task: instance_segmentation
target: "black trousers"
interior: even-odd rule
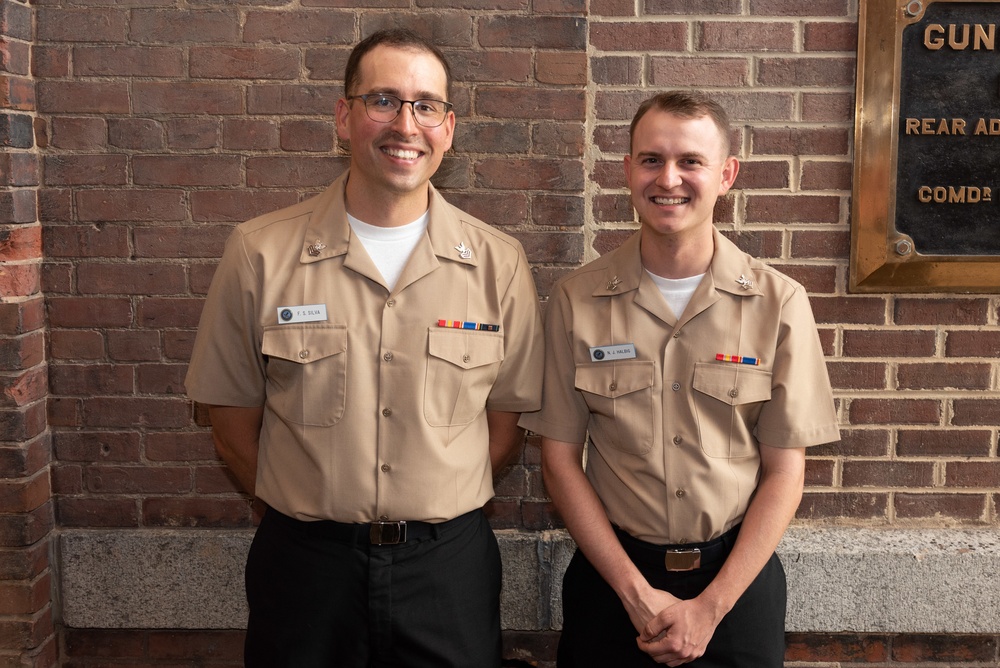
[[[578,549],[565,574],[563,582],[563,629],[558,649],[557,666],[561,668],[651,668],[661,665],[639,649],[636,642],[638,634],[617,595]],[[694,668],[782,668],[784,659],[784,627],[786,604],[786,582],[783,567],[775,554],[718,627],[704,656],[685,665]],[[646,550],[651,545],[620,534],[626,551],[651,585],[686,600],[696,597],[718,573],[731,545],[724,547],[721,558],[696,570],[683,572],[667,572],[663,566],[663,549]]]
[[[366,531],[360,530],[345,539],[344,530],[354,526],[328,522],[301,522],[268,509],[252,543],[246,566],[246,589],[250,612],[245,647],[245,667],[259,668],[499,668],[501,661],[499,603],[501,568],[498,543],[481,510],[474,511],[442,525],[434,525],[430,533],[398,545],[369,545]]]

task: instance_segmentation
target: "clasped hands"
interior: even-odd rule
[[[717,618],[710,605],[698,599],[682,600],[664,591],[650,587],[637,608],[627,608],[633,624],[639,633],[637,643],[640,649],[651,656],[656,662],[670,666],[680,666],[703,655],[722,617]]]

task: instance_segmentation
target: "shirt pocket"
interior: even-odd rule
[[[329,325],[279,325],[264,328],[261,351],[267,358],[267,403],[280,418],[296,424],[311,426],[331,426],[340,421],[344,414],[346,405],[347,358],[348,334],[345,326]]]
[[[753,432],[763,404],[771,398],[772,372],[745,366],[702,362],[695,365],[693,387],[697,391],[694,400],[700,443],[707,456],[719,458],[737,458],[755,455],[757,451],[756,442]]]
[[[577,366],[575,376],[575,386],[583,395],[591,414],[589,425],[595,442],[599,445],[606,444],[618,450],[633,454],[645,454],[652,450],[655,413],[653,404],[654,392],[654,365],[652,361],[619,361]]]
[[[428,357],[424,393],[424,411],[427,424],[438,427],[468,424],[474,420],[483,410],[504,357],[503,335],[499,333],[481,332],[465,332],[460,330],[432,329],[428,331]]]

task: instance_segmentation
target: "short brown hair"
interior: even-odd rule
[[[637,125],[641,118],[653,108],[682,118],[693,119],[707,116],[712,119],[721,134],[726,155],[728,158],[730,149],[730,126],[729,117],[725,109],[718,103],[703,93],[692,91],[670,91],[657,94],[641,103],[631,122],[629,130],[629,152],[632,152],[632,139]]]
[[[452,79],[450,66],[445,56],[435,45],[411,31],[406,29],[386,29],[375,32],[357,44],[352,51],[349,57],[345,68],[344,85],[345,95],[350,96],[355,92],[360,80],[359,70],[361,61],[365,55],[378,46],[386,46],[398,48],[407,48],[430,53],[438,59],[444,69],[446,76],[446,94],[450,100]]]

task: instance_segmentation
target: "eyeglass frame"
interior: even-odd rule
[[[454,104],[446,101],[432,98],[424,98],[416,100],[406,100],[392,94],[386,93],[369,93],[367,94],[345,96],[345,100],[352,101],[356,99],[361,99],[364,104],[366,114],[370,120],[382,123],[390,123],[397,119],[402,112],[405,104],[410,104],[413,117],[415,122],[422,127],[431,128],[440,127],[446,120],[449,112],[454,108]],[[398,100],[400,103],[395,115],[391,118],[387,119],[374,118],[369,111],[369,107],[367,101],[369,97],[375,97],[392,98]],[[417,102],[430,102],[439,103],[445,105],[444,113],[440,121],[435,125],[427,125],[421,122],[414,106]]]

